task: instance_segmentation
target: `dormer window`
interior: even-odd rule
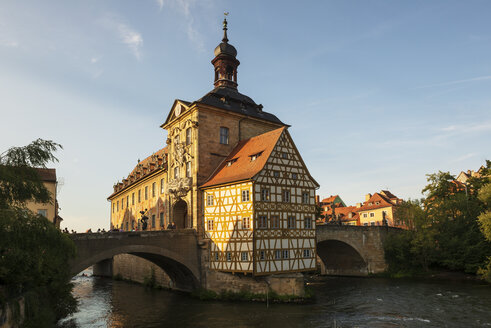
[[[262,150],[261,152],[251,155],[250,154],[251,161],[255,161],[263,152]]]
[[[233,158],[233,159],[227,161],[226,164],[227,167],[230,166],[237,161],[237,158]]]

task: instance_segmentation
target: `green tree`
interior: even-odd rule
[[[53,197],[44,186],[37,172],[34,167],[44,167],[48,162],[57,160],[52,153],[62,147],[51,141],[39,139],[24,147],[13,147],[0,155],[0,284],[6,292],[5,298],[10,298],[24,295],[26,302],[26,327],[51,327],[57,319],[67,315],[75,310],[76,302],[71,293],[70,275],[68,261],[75,255],[75,248],[72,241],[43,216],[34,214],[25,208],[25,203],[30,200],[44,203],[53,201]]]
[[[483,186],[479,191],[478,198],[484,203],[486,207],[486,211],[479,215],[478,219],[479,221],[480,228],[483,234],[488,241],[491,242],[491,179],[488,179],[488,183]],[[489,256],[486,266],[480,269],[479,272],[487,281],[491,282],[491,256]]]

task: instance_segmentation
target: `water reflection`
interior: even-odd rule
[[[326,278],[311,284],[317,295],[315,303],[303,305],[273,304],[268,308],[262,303],[245,303],[201,302],[183,294],[159,290],[149,290],[139,285],[105,279],[77,276],[75,280],[74,294],[80,301],[79,312],[71,317],[61,321],[58,327],[212,327],[216,328],[223,327],[359,327],[491,327],[491,286],[474,283],[462,283],[377,279],[349,278]]]

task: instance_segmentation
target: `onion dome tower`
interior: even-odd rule
[[[215,49],[214,52],[215,58],[211,62],[214,66],[214,87],[227,87],[237,89],[237,67],[239,66],[240,62],[236,59],[237,51],[234,46],[228,43],[227,30],[227,21],[224,17],[223,25],[223,29],[224,33],[222,41]]]

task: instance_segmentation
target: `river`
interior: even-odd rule
[[[73,292],[79,301],[79,311],[73,315],[60,321],[58,327],[70,328],[119,327],[238,327],[269,327],[273,328],[302,327],[457,327],[491,327],[491,286],[474,282],[461,282],[372,278],[325,277],[318,279],[310,285],[315,290],[316,300],[310,304],[272,304],[237,302],[199,301],[185,294],[161,290],[152,290],[136,284],[103,278],[76,276],[73,281],[75,286]]]

